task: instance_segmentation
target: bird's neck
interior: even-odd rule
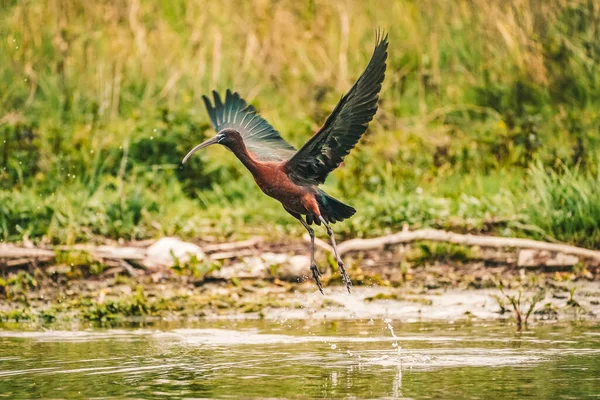
[[[242,163],[252,174],[256,174],[258,171],[258,162],[248,151],[245,145],[242,140],[234,142],[232,146],[228,146],[229,148],[236,156]]]

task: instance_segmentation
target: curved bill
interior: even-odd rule
[[[188,153],[184,158],[182,162],[183,165],[191,156],[193,154],[197,151],[208,146],[213,144],[218,143],[218,136],[216,136],[212,138],[207,140],[196,146],[191,150]]]

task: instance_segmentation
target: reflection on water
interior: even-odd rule
[[[321,321],[272,322],[266,321],[209,321],[185,326],[158,326],[142,329],[31,332],[0,330],[0,397],[13,398],[126,397],[149,398],[167,397],[172,398],[245,396],[268,397],[306,397],[487,398],[491,397],[574,398],[598,396],[600,385],[600,328],[586,325],[540,326],[517,337],[512,327],[499,325],[479,326],[472,324],[404,324],[394,321]]]

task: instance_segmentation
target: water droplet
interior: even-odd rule
[[[331,347],[332,350],[335,350],[337,348],[336,344],[332,344]]]
[[[399,352],[400,348],[397,342],[397,338],[394,332],[393,328],[391,324],[391,320],[389,319],[384,319],[384,322],[386,325],[391,334],[392,338],[393,336],[394,341],[392,345],[395,349],[396,347]]]

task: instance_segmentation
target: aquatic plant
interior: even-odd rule
[[[503,296],[508,300],[515,313],[517,326],[517,330],[521,331],[524,325],[526,327],[530,316],[534,311],[537,304],[545,299],[546,295],[546,288],[538,289],[535,294],[528,298],[522,298],[523,290],[519,289],[516,294],[506,293],[503,286],[500,282],[498,288]]]

